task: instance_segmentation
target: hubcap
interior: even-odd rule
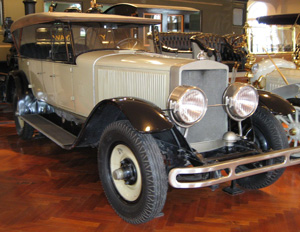
[[[300,107],[294,106],[296,110],[295,115],[293,116],[289,114],[288,116],[276,115],[277,119],[281,122],[287,135],[289,144],[295,146],[293,147],[297,147],[300,142],[300,126],[299,117]]]
[[[119,193],[125,200],[129,201],[133,201],[137,200],[141,192],[142,186],[141,173],[139,165],[137,160],[133,152],[125,145],[121,144],[115,146],[111,153],[110,164],[110,168],[113,182],[116,188]]]

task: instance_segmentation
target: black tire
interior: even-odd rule
[[[283,128],[277,119],[267,110],[263,108],[259,107],[258,108],[251,118],[255,135],[254,140],[259,147],[264,151],[271,150],[278,150],[283,149],[288,147],[288,141],[285,133]],[[247,177],[237,180],[237,183],[241,186],[247,189],[258,189],[266,187],[272,184],[279,179],[279,178],[283,173],[285,169],[278,169],[273,171],[263,173],[252,176]],[[255,165],[259,166],[264,165],[269,165],[275,162],[280,158],[275,159],[268,161],[257,162]],[[253,139],[253,133],[252,128],[248,127],[245,131],[248,135],[247,136]],[[251,165],[246,165],[241,167],[242,170],[246,170],[254,167]]]
[[[15,90],[14,98],[13,96],[13,101],[14,119],[17,132],[17,133],[21,139],[26,140],[28,140],[32,138],[34,133],[34,128],[32,127],[27,123],[22,120],[18,115],[19,115],[18,110],[18,105],[19,97]]]
[[[166,198],[168,185],[166,170],[163,158],[154,138],[149,134],[142,134],[135,130],[128,121],[118,121],[112,123],[106,128],[101,137],[98,149],[98,165],[100,178],[103,186],[104,191],[109,202],[120,217],[127,222],[134,224],[144,223],[151,220],[160,214],[164,206]],[[130,167],[130,175],[123,180],[115,180],[112,174],[113,172],[122,166]]]

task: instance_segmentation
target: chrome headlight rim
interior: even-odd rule
[[[193,126],[195,124],[201,120],[204,116],[207,110],[208,105],[208,101],[206,95],[200,88],[193,86],[187,86],[181,85],[183,86],[178,86],[173,90],[168,99],[168,104],[169,114],[171,118],[175,123],[181,127],[186,128]],[[202,97],[202,102],[197,106],[201,106],[202,111],[196,119],[189,122],[185,121],[180,115],[180,105],[183,98],[188,94],[195,91],[199,93]]]
[[[244,83],[243,83],[236,82],[228,86],[223,95],[223,101],[227,113],[230,117],[231,118],[236,121],[241,121],[253,115],[257,108],[259,99],[259,96],[256,89],[251,85]],[[250,104],[250,110],[244,115],[239,114],[238,111],[239,111],[238,107],[236,107],[238,103],[236,101],[240,94],[248,90],[251,96],[254,100],[252,102],[249,98],[247,99],[243,99],[243,101],[248,101],[248,105],[244,104],[244,106],[249,106]],[[249,95],[245,97],[249,97]]]

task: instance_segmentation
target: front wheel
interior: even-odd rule
[[[291,146],[297,147],[300,143],[300,99],[296,98],[289,98],[291,99],[286,99],[294,106],[295,110],[295,114],[281,115],[276,115],[276,117],[280,122],[284,128],[287,138],[288,136],[288,141]]]
[[[283,149],[288,147],[288,143],[287,138],[283,129],[278,120],[267,110],[263,108],[258,107],[255,113],[251,116],[252,126],[248,123],[244,129],[244,135],[246,135],[248,139],[253,140],[260,149],[265,152],[269,150],[278,150]],[[274,183],[281,176],[285,169],[278,169],[276,170],[267,172],[243,178],[237,180],[237,183],[241,186],[247,189],[258,189],[266,187]],[[274,159],[266,161],[257,162],[252,164],[246,165],[240,167],[241,170],[245,171],[249,169],[263,167],[261,166],[271,165],[276,162],[277,162],[282,158],[274,158]]]
[[[105,130],[100,140],[98,151],[98,165],[100,178],[106,195],[110,204],[121,218],[130,223],[137,224],[146,222],[156,217],[160,214],[165,203],[168,185],[166,171],[163,158],[154,138],[149,134],[142,134],[135,130],[128,121],[118,121],[110,124]]]

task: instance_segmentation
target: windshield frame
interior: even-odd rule
[[[98,22],[94,23],[90,22],[86,23],[82,23],[72,23],[71,25],[75,56],[92,51],[105,50],[134,50],[145,51],[150,52],[150,47],[148,39],[152,39],[148,33],[152,31],[153,25],[138,24],[120,23],[100,23]]]

